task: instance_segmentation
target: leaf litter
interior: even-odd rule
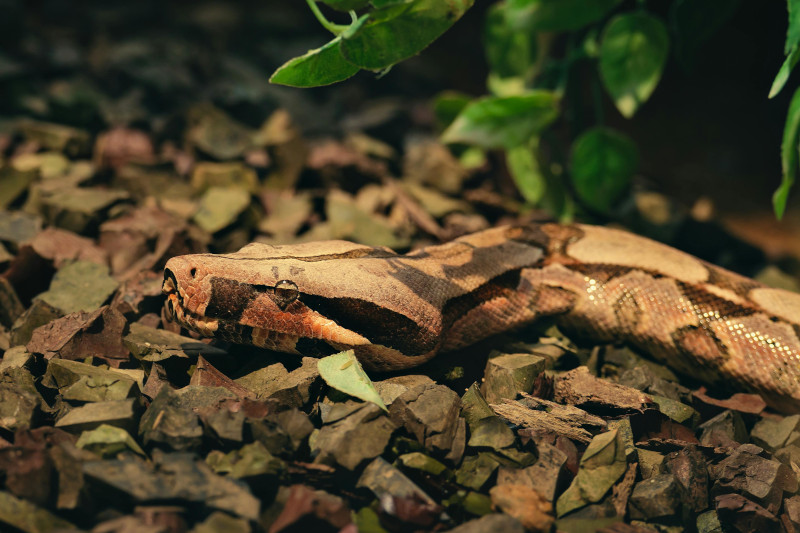
[[[32,53],[60,79],[30,92],[8,91],[0,129],[0,528],[27,532],[90,531],[214,532],[219,531],[560,531],[795,530],[800,527],[800,425],[795,417],[772,414],[757,395],[706,390],[623,347],[578,345],[557,332],[532,330],[500,337],[400,375],[366,374],[351,352],[317,360],[200,339],[165,319],[160,292],[161,270],[168,257],[187,253],[232,251],[249,242],[291,243],[323,238],[344,238],[405,251],[499,223],[542,219],[496,186],[509,178],[489,152],[454,154],[436,139],[436,113],[399,99],[365,103],[360,110],[335,110],[344,93],[311,96],[272,92],[253,59],[191,55],[182,36],[82,44],[65,36],[61,56],[36,46],[2,52],[21,59]],[[92,61],[70,62],[71,49],[91,53]],[[189,9],[193,25],[210,15],[198,6]],[[213,20],[222,21],[233,8],[221,5]],[[225,75],[209,81],[210,65]]]

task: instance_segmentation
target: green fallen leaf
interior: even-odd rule
[[[234,223],[239,216],[243,213],[250,203],[251,199],[248,191],[239,187],[211,187],[201,196],[199,208],[193,219],[196,224],[209,233],[214,233],[221,230]]]
[[[330,386],[349,395],[377,405],[383,410],[388,411],[374,386],[355,356],[353,350],[349,350],[323,358],[318,361],[318,369],[323,380]]]
[[[3,530],[7,531],[12,528],[17,531],[36,533],[48,533],[58,531],[77,531],[74,525],[27,500],[19,498],[6,491],[0,491],[0,520]]]
[[[76,444],[77,448],[86,449],[104,457],[112,457],[125,450],[129,450],[145,457],[145,453],[139,445],[128,432],[121,428],[106,424],[102,424],[95,429],[82,432]]]
[[[79,311],[92,311],[100,307],[111,295],[120,284],[110,276],[108,267],[91,262],[82,260],[66,264],[60,268],[53,278],[49,289],[45,292],[39,294],[37,298],[66,314]]]
[[[556,501],[556,511],[558,518],[587,504],[599,502],[607,492],[626,471],[627,465],[625,451],[626,440],[624,435],[616,429],[594,436],[581,459],[578,473],[571,484]]]

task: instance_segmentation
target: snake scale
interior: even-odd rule
[[[186,255],[170,259],[166,265],[164,286],[167,314],[182,325],[201,334],[286,352],[317,356],[352,348],[366,367],[381,370],[403,369],[421,364],[441,352],[456,350],[482,339],[551,316],[562,329],[599,342],[627,342],[676,370],[708,383],[761,394],[770,406],[784,412],[800,412],[800,294],[768,287],[667,246],[624,231],[588,225],[535,224],[493,228],[400,256],[386,248],[369,247],[344,241],[330,241],[281,246],[253,243],[235,253]]]

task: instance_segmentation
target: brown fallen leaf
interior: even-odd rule
[[[588,367],[582,366],[556,377],[554,388],[554,401],[588,409],[618,412],[642,412],[652,401],[649,396],[636,389],[624,386],[596,377],[590,373]]]
[[[117,127],[98,135],[95,145],[94,160],[98,167],[108,167],[116,169],[121,167],[130,162],[136,162],[150,164],[154,162],[155,158],[153,144],[149,136],[143,131],[125,127]]]
[[[104,306],[92,312],[75,312],[35,329],[27,348],[29,352],[41,354],[47,359],[55,357],[77,360],[92,355],[107,362],[110,366],[118,367],[129,358],[130,352],[122,343],[122,337],[127,329],[127,322],[122,314],[109,306]]]
[[[349,509],[345,501],[338,497],[319,490],[315,490],[305,485],[292,485],[289,490],[289,496],[281,513],[270,526],[268,532],[275,533],[289,529],[301,521],[305,529],[317,531],[329,529],[336,531],[343,528],[352,522]]]
[[[526,485],[503,484],[494,486],[490,491],[493,507],[510,515],[520,521],[528,532],[545,532],[549,531],[555,519],[552,514],[553,510],[551,503],[537,491]]]
[[[50,227],[40,232],[29,242],[21,245],[17,255],[3,275],[12,285],[23,302],[27,302],[34,296],[47,288],[56,269],[60,268],[65,262],[83,260],[105,265],[109,264],[106,252],[94,244],[92,240],[62,229]]]
[[[766,403],[758,394],[736,393],[726,399],[719,399],[706,395],[706,387],[701,387],[692,393],[695,403],[694,407],[703,413],[706,417],[710,417],[710,413],[715,413],[727,409],[743,413],[756,415],[762,412],[766,407]]]
[[[213,387],[224,387],[238,397],[243,398],[255,399],[256,395],[248,389],[237,383],[223,374],[212,365],[203,357],[199,356],[193,373],[190,381],[190,385]]]

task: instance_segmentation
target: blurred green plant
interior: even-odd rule
[[[798,151],[800,147],[800,87],[793,94],[789,108],[785,125],[781,149],[781,156],[783,176],[781,184],[773,196],[773,204],[776,215],[780,218],[784,215],[789,193],[796,179],[798,171]],[[800,0],[787,0],[788,19],[789,19],[784,52],[786,58],[775,78],[769,94],[770,99],[776,96],[784,87],[791,73],[800,58]]]
[[[334,35],[333,39],[323,46],[291,60],[277,69],[269,79],[273,83],[297,87],[312,87],[332,84],[349,78],[362,69],[380,71],[419,53],[455,23],[472,5],[474,0],[324,0],[323,2],[335,10],[349,12],[352,20],[349,25],[334,24],[327,20],[315,0],[306,0],[319,22]],[[357,11],[364,12],[359,17]]]
[[[741,0],[672,0],[666,21],[647,9],[643,0],[630,7],[621,0],[498,0],[489,8],[485,23],[484,44],[490,71],[487,82],[488,95],[475,99],[452,91],[439,95],[434,107],[444,131],[441,138],[459,152],[474,158],[476,150],[502,150],[511,175],[527,204],[543,207],[563,219],[570,219],[577,208],[599,215],[611,215],[627,197],[639,160],[636,143],[619,131],[603,126],[602,91],[607,93],[622,116],[631,120],[655,91],[670,55],[684,68],[690,69],[699,49],[735,12]],[[347,26],[328,23],[314,0],[306,0],[319,21],[336,36],[328,44],[286,63],[273,74],[271,82],[300,87],[318,86],[344,80],[362,69],[380,71],[422,51],[466,12],[474,0],[321,0],[334,10],[349,11],[353,21]],[[774,213],[781,219],[800,164],[800,88],[790,103],[782,145],[783,179],[773,198]],[[800,58],[800,0],[787,0],[789,20],[785,49],[786,58],[775,79],[769,97],[780,93]],[[586,124],[584,109],[586,100],[593,101],[594,120]]]

